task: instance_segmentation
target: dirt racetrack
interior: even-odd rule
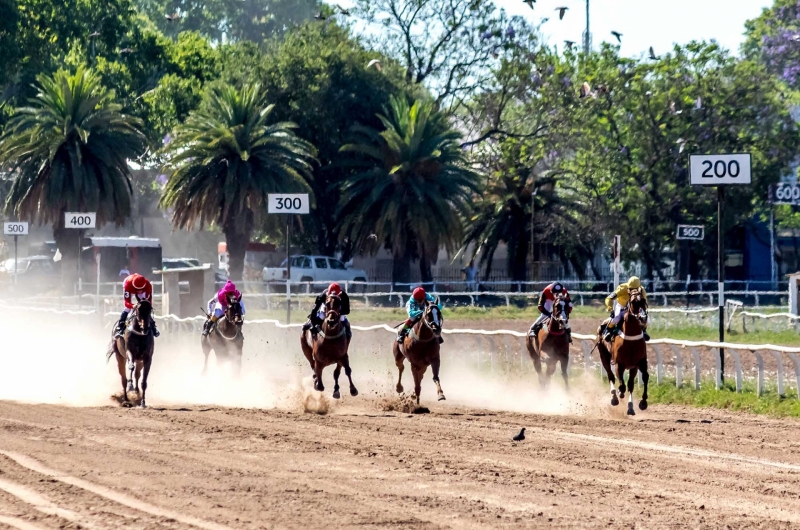
[[[326,393],[311,392],[308,372],[289,342],[269,332],[248,329],[244,376],[235,380],[220,366],[206,379],[199,376],[202,359],[195,337],[172,337],[167,328],[158,343],[146,410],[119,408],[110,398],[120,384],[114,367],[103,356],[107,335],[94,324],[73,320],[49,319],[46,334],[37,320],[0,324],[5,347],[0,382],[0,526],[27,529],[50,528],[734,528],[792,528],[800,526],[800,463],[798,422],[707,410],[654,406],[630,419],[608,405],[607,389],[595,376],[575,376],[572,393],[566,395],[558,378],[549,392],[539,393],[529,368],[517,374],[488,372],[467,363],[455,341],[446,342],[442,373],[446,402],[437,402],[430,378],[423,382],[423,402],[430,414],[409,414],[392,390],[394,378],[387,352],[354,338],[353,376],[362,395],[332,403],[330,369],[325,373]],[[510,439],[526,426],[526,439],[518,444]]]

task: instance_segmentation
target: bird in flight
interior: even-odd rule
[[[317,20],[324,21],[328,18],[321,12],[320,12],[313,17]]]
[[[181,16],[177,13],[172,13],[174,14],[167,14],[166,13],[165,18],[169,23],[177,21],[180,17]]]
[[[559,20],[563,20],[565,14],[569,9],[568,7],[562,6],[563,7],[558,7],[554,10],[559,12]]]
[[[374,66],[379,72],[383,70],[382,69],[381,61],[377,59],[373,59],[368,63],[367,67],[368,69]]]
[[[351,14],[351,12],[347,9],[344,8],[337,4],[336,6],[339,10],[342,15],[346,16],[350,16]]]
[[[533,4],[537,1],[535,0],[523,0],[523,3],[527,4],[532,10],[534,9],[534,5]]]
[[[524,434],[526,429],[524,428],[522,428],[519,434],[513,437],[513,441],[520,441],[525,440],[525,434]]]
[[[624,35],[617,31],[612,31],[611,34],[617,39],[618,43],[621,43],[621,37]]]
[[[569,49],[572,49],[573,47],[576,43],[575,41],[565,40],[564,42]]]
[[[651,60],[658,60],[658,56],[655,54],[654,49],[651,45],[649,48],[649,56]]]

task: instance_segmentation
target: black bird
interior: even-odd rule
[[[524,434],[526,429],[524,428],[522,428],[519,434],[513,437],[513,441],[521,441],[525,439],[525,434]]]
[[[350,16],[351,14],[351,12],[337,4],[336,6],[339,10],[342,15],[346,16]]]
[[[533,4],[537,1],[535,0],[523,0],[523,3],[527,4],[532,10],[534,9],[534,5]]]
[[[320,12],[313,17],[317,20],[324,21],[328,18],[321,12]]]
[[[617,39],[618,43],[622,44],[621,43],[621,37],[624,35],[617,31],[612,31],[611,34]]]
[[[658,56],[656,55],[652,46],[650,46],[649,49],[649,55],[651,60],[658,60]]]
[[[567,7],[558,7],[554,10],[559,12],[559,19],[562,20],[563,20],[564,17],[566,12],[567,11],[570,9]]]

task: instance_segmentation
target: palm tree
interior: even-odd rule
[[[146,139],[142,133],[140,120],[122,113],[121,106],[114,102],[114,93],[103,89],[99,77],[90,69],[81,67],[72,75],[62,70],[51,76],[38,76],[37,93],[28,106],[17,109],[0,140],[0,164],[15,176],[6,203],[6,211],[20,219],[53,225],[55,239],[62,256],[62,279],[65,289],[75,277],[79,243],[79,231],[64,228],[64,214],[68,211],[88,212],[96,211],[98,227],[111,221],[120,226],[131,213],[131,186],[128,160],[140,155],[145,149]]]
[[[385,243],[394,252],[393,281],[397,283],[408,282],[411,258],[419,258],[422,282],[432,282],[431,265],[442,245],[450,251],[456,251],[462,239],[462,219],[467,213],[474,193],[478,191],[478,175],[467,165],[458,141],[462,135],[451,128],[444,114],[438,111],[431,102],[416,101],[411,107],[405,99],[391,98],[389,111],[379,117],[385,130],[381,131],[366,127],[354,127],[354,142],[342,147],[341,151],[353,154],[342,164],[353,169],[342,184],[339,211],[343,234],[358,247],[368,247],[370,239]]]
[[[207,93],[199,110],[191,113],[186,122],[177,128],[167,149],[168,162],[165,172],[169,175],[160,204],[174,210],[173,223],[177,228],[190,229],[199,221],[201,228],[214,222],[220,226],[225,236],[230,257],[230,275],[235,281],[242,278],[246,246],[256,225],[265,211],[269,193],[310,192],[308,184],[316,152],[314,146],[294,134],[295,125],[288,122],[268,124],[274,106],[266,104],[259,84],[244,86],[240,91],[229,85],[219,86]]]

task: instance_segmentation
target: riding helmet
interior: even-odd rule
[[[418,302],[422,302],[425,301],[426,297],[426,292],[423,287],[418,287],[413,291],[412,295],[413,299]]]
[[[641,288],[641,283],[640,279],[636,276],[632,276],[628,281],[628,288],[631,289],[637,289]]]
[[[562,283],[556,282],[553,284],[553,286],[552,290],[556,292],[561,292],[563,289]]]
[[[141,290],[145,288],[147,284],[147,279],[140,275],[134,274],[132,279],[131,284],[134,289]]]
[[[341,295],[342,291],[341,286],[337,283],[335,282],[330,284],[327,290],[328,294],[331,295]]]

